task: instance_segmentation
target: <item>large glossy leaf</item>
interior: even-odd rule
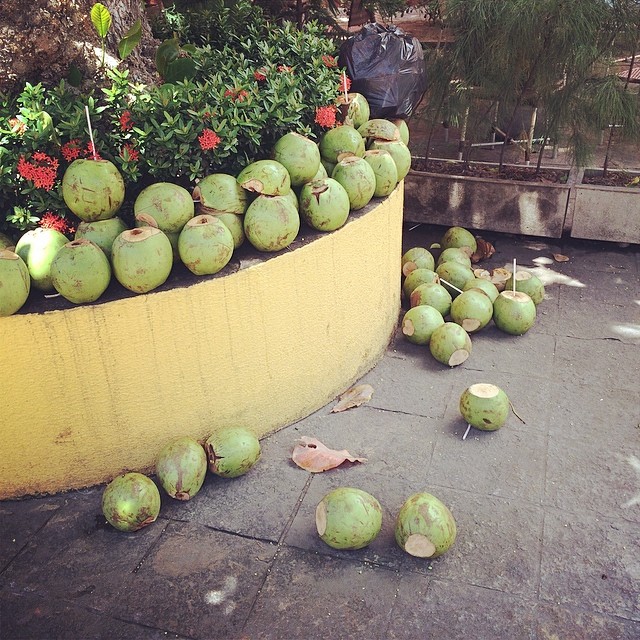
[[[112,20],[109,10],[101,3],[97,3],[93,5],[90,15],[92,22],[100,38],[104,39],[106,36],[111,26]]]
[[[118,51],[120,58],[124,60],[139,43],[141,39],[142,31],[140,18],[134,24],[127,32],[120,41],[118,45]]]

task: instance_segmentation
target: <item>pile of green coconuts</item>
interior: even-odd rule
[[[404,120],[370,119],[369,104],[361,94],[353,93],[342,106],[343,123],[326,131],[318,142],[292,131],[277,140],[268,158],[248,164],[237,176],[218,172],[201,178],[190,192],[179,184],[156,182],[141,191],[132,205],[136,228],[128,228],[117,213],[125,201],[125,184],[116,166],[105,159],[77,159],[69,165],[62,179],[62,194],[66,205],[81,221],[72,241],[55,229],[38,227],[23,234],[14,246],[12,240],[0,235],[0,316],[12,315],[24,305],[32,287],[46,294],[59,294],[76,305],[98,301],[114,277],[124,288],[139,294],[151,291],[166,282],[177,260],[196,276],[217,274],[229,263],[235,250],[247,240],[257,251],[276,252],[286,249],[297,238],[302,222],[320,232],[336,231],[347,222],[350,212],[364,208],[372,199],[389,196],[410,169],[409,132]]]

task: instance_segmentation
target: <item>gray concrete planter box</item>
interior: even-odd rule
[[[555,238],[562,236],[570,191],[570,178],[567,184],[553,184],[458,176],[411,170],[405,179],[405,199],[404,220],[410,222],[435,224],[448,226],[457,225],[474,229]]]
[[[640,244],[640,187],[615,187],[585,184],[578,181],[574,186],[574,192],[567,217],[571,220],[571,237],[577,238],[631,243]],[[584,174],[600,174],[601,170],[585,169]]]

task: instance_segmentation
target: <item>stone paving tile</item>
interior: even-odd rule
[[[536,624],[537,636],[538,640],[553,640],[561,638],[563,640],[637,640],[640,636],[640,622],[607,616],[602,616],[589,611],[583,611],[567,608],[539,605],[537,611],[537,620]]]
[[[640,621],[640,542],[637,524],[622,520],[594,517],[592,513],[586,512],[580,514],[563,512],[547,509],[545,513],[540,595],[541,600],[560,606],[568,606],[603,614],[608,614],[631,620]]]
[[[274,563],[241,636],[253,640],[308,640],[318,638],[325,640],[342,640],[346,638],[384,638],[381,633],[387,625],[399,580],[398,573],[356,561],[344,561],[290,548],[283,548]]]
[[[579,267],[571,271],[571,280],[565,285],[559,286],[561,304],[572,304],[578,302],[586,302],[592,305],[592,318],[593,314],[594,303],[602,303],[622,305],[633,305],[634,300],[640,295],[640,278],[634,268],[618,269],[612,269],[607,272],[607,276],[603,277],[603,273]]]
[[[615,243],[597,242],[573,242],[562,251],[571,257],[566,269],[571,269],[576,265],[585,270],[609,273],[613,271],[627,270],[638,274],[637,247],[620,248]]]
[[[529,640],[534,637],[535,613],[535,601],[522,599],[503,592],[462,583],[428,579],[423,575],[407,574],[402,576],[389,627],[384,637],[390,640],[413,640],[417,638],[442,638],[447,640],[490,639]]]
[[[640,499],[640,473],[629,461],[638,452],[639,437],[629,440],[616,433],[603,438],[569,438],[558,435],[549,435],[545,493],[545,503],[565,511],[579,514],[590,512],[607,517],[623,518],[640,524],[640,510],[639,506],[625,505],[634,498]],[[588,468],[588,477],[584,474]]]
[[[47,597],[41,597],[30,594],[12,594],[0,592],[0,637],[4,640],[68,640],[74,638],[85,640],[132,640],[187,640],[183,637],[160,629],[132,624],[79,607],[71,603]]]
[[[148,626],[155,626],[196,639],[232,638],[238,635],[276,553],[277,546],[272,543],[245,538],[215,531],[196,523],[171,523],[137,572],[124,577],[119,589],[110,595],[109,612],[125,620]]]
[[[556,342],[556,349],[553,374],[554,379],[564,380],[583,385],[602,385],[606,389],[623,389],[637,392],[640,375],[640,358],[636,357],[634,347],[615,340],[586,340],[569,337],[557,337]]]

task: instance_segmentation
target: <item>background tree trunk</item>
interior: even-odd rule
[[[90,11],[96,0],[1,0],[0,25],[0,92],[18,91],[27,81],[33,83],[39,82],[51,86],[67,76],[71,68],[76,67],[81,73],[84,83],[93,84],[100,59],[100,41],[90,19]],[[157,78],[154,61],[155,49],[158,43],[153,39],[143,3],[139,0],[103,0],[103,4],[110,10],[113,22],[106,42],[107,54],[113,64],[118,63],[117,43],[139,17],[142,22],[142,40],[134,52],[124,61],[119,61],[119,66],[130,69],[131,79],[137,82],[154,82]]]

